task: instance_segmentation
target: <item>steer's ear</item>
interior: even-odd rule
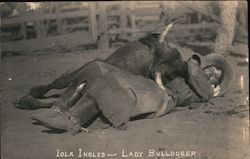
[[[185,16],[170,16],[166,14],[166,13],[162,11],[160,14],[160,18],[158,23],[154,29],[151,33],[151,35],[155,38],[159,40],[159,43],[162,43],[164,40],[169,30],[176,24],[181,21],[185,19]]]
[[[160,20],[164,18],[166,16],[165,12],[161,11],[160,16]]]
[[[168,18],[165,12],[161,11],[159,18],[159,20],[156,25],[151,34],[154,35],[160,35],[163,31],[165,27],[166,21]]]

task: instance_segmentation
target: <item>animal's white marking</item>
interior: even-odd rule
[[[159,41],[159,43],[162,43],[164,41],[165,37],[170,29],[173,27],[173,23],[170,23],[170,24],[166,26],[165,30],[163,32],[160,36]]]
[[[164,41],[165,37],[170,29],[176,24],[181,21],[185,19],[186,18],[182,18],[175,20],[166,26],[165,30],[163,32],[160,36],[159,41],[159,43],[162,43]]]
[[[215,87],[216,86],[212,85],[214,93],[213,97],[215,97],[219,95],[220,91],[220,86],[219,85]]]
[[[160,88],[164,90],[166,90],[163,84],[161,74],[160,72],[155,72],[155,80],[157,84],[159,87]]]

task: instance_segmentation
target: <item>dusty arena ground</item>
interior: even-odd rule
[[[233,64],[235,68],[235,78],[231,91],[224,97],[219,97],[211,100],[211,102],[201,105],[197,109],[179,108],[169,114],[157,119],[131,121],[127,131],[118,131],[111,128],[104,128],[98,120],[93,123],[90,127],[91,133],[80,133],[75,136],[65,133],[60,133],[52,132],[41,126],[32,124],[33,122],[29,116],[36,111],[16,109],[11,102],[19,95],[24,95],[33,86],[47,83],[67,71],[70,71],[97,57],[106,58],[111,52],[110,50],[99,52],[91,52],[77,51],[65,53],[51,53],[35,54],[6,57],[2,59],[2,81],[1,124],[1,159],[52,159],[57,158],[57,150],[59,150],[61,155],[65,154],[70,156],[63,158],[85,158],[77,153],[81,147],[83,152],[90,152],[86,158],[90,158],[94,155],[107,158],[128,158],[129,152],[133,152],[131,158],[153,158],[173,159],[177,158],[194,159],[249,159],[249,102],[247,98],[249,95],[249,81],[248,66],[243,63],[248,52],[247,46],[242,44],[235,46],[234,56],[227,57]],[[191,158],[188,153],[184,156],[179,155],[171,156],[172,151],[195,151],[195,155]],[[156,155],[153,151],[160,151],[164,152],[161,157]],[[143,152],[142,157],[136,157],[137,153],[134,152]],[[191,52],[187,49],[182,49],[186,53]],[[124,149],[124,156],[121,155]]]

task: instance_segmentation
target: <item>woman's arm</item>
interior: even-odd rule
[[[214,91],[211,85],[208,81],[201,69],[200,66],[199,61],[191,57],[188,61],[188,65],[189,83],[190,85],[196,93],[206,101],[207,101],[213,97],[214,93]]]

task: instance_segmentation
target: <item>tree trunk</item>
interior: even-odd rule
[[[231,45],[234,38],[235,27],[236,23],[236,17],[238,2],[236,1],[219,1],[220,13],[221,21],[221,25],[218,30],[217,32],[217,36],[215,42],[215,49],[214,47],[215,52],[223,55],[226,56],[229,54],[229,50]]]

